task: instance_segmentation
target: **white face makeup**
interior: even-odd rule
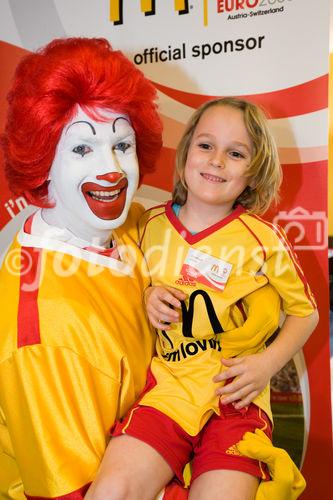
[[[55,204],[54,208],[43,210],[43,218],[48,222],[59,227],[69,229],[74,235],[87,240],[100,237],[102,233],[108,232],[124,223],[126,219],[131,201],[138,186],[139,172],[135,141],[135,133],[127,116],[123,114],[113,113],[102,110],[102,116],[108,119],[104,122],[97,122],[88,116],[82,109],[78,107],[78,113],[64,128],[59,142],[49,176],[49,197]]]

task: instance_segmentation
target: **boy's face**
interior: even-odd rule
[[[82,109],[78,107],[78,113],[64,128],[59,142],[49,176],[49,197],[55,204],[57,219],[62,221],[63,225],[75,233],[79,232],[82,236],[85,225],[89,225],[89,233],[92,228],[106,230],[111,230],[121,225],[126,219],[130,204],[138,186],[139,170],[136,152],[135,133],[127,116],[123,114],[102,111],[106,121],[98,122],[88,116]],[[82,230],[77,230],[80,225]]]
[[[216,105],[206,110],[201,117],[194,131],[190,145],[185,166],[185,180],[188,187],[188,200],[195,200],[201,203],[212,205],[223,205],[231,209],[235,201],[249,184],[249,178],[245,176],[253,154],[253,147],[251,139],[245,125],[242,110],[228,106],[220,106]]]

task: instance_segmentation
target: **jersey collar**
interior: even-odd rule
[[[165,212],[168,219],[175,229],[180,235],[184,240],[191,244],[197,243],[228,224],[239,217],[239,216],[247,211],[242,205],[238,205],[228,216],[209,227],[193,235],[188,231],[175,214],[172,208],[172,203],[171,199],[167,204],[165,208]]]

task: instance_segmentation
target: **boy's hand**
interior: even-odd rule
[[[213,378],[213,382],[217,383],[231,379],[235,380],[217,389],[215,393],[221,397],[221,404],[234,403],[235,409],[240,409],[249,405],[263,390],[269,382],[272,375],[272,370],[265,356],[266,351],[255,354],[241,357],[226,359],[222,358],[221,363],[228,368]]]
[[[186,299],[186,294],[175,288],[167,286],[166,287],[156,286],[150,286],[145,291],[144,298],[148,317],[152,325],[156,328],[164,330],[169,330],[170,326],[167,324],[179,321],[179,312],[175,309],[180,309],[181,305],[180,301]]]

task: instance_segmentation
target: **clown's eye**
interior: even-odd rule
[[[121,153],[125,153],[131,146],[131,144],[126,142],[118,142],[114,147],[114,149],[123,152]]]
[[[84,144],[77,145],[79,146],[74,147],[72,151],[77,154],[79,154],[83,157],[84,156],[93,150],[88,146]]]

